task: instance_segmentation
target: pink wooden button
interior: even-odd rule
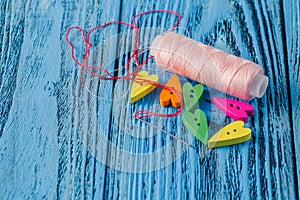
[[[241,120],[245,122],[249,121],[248,120],[248,116],[250,116],[254,115],[254,107],[251,105],[247,103],[229,99],[225,98],[212,97],[214,98],[212,100],[215,105],[229,117],[235,120]]]

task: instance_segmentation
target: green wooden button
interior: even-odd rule
[[[202,143],[207,144],[208,136],[208,130],[207,119],[205,114],[202,110],[198,109],[196,109],[194,113],[190,112],[185,112],[183,115],[183,123],[188,130],[198,139],[202,142]]]
[[[197,84],[197,85],[193,87],[191,83],[187,82],[183,85],[183,94],[185,110],[187,111],[194,112],[198,107],[203,97],[204,92],[204,88],[202,84]]]

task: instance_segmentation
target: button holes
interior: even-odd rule
[[[194,93],[194,90],[189,91],[192,93]]]
[[[140,83],[140,86],[143,86],[143,83]]]
[[[232,131],[236,132],[238,130],[235,129]]]
[[[228,135],[230,135],[230,132],[227,132]]]
[[[173,93],[174,92],[170,92],[171,96]]]
[[[235,107],[239,110],[240,110],[240,107],[239,106]]]
[[[231,107],[235,106],[231,103],[230,106]]]
[[[195,97],[191,94],[190,97],[191,98]]]
[[[197,126],[200,126],[200,123],[197,123]]]
[[[198,118],[194,118],[195,121],[198,121]]]

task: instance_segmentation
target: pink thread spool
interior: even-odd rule
[[[269,81],[268,77],[264,75],[262,68],[258,65],[250,61],[238,57],[196,41],[174,32],[169,32],[158,36],[153,41],[151,47],[151,53],[155,58],[157,65],[167,68],[172,71],[225,93],[246,100],[250,100],[255,97],[261,98],[265,92]]]

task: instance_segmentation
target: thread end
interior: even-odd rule
[[[268,87],[269,79],[268,77],[261,74],[257,74],[254,78],[251,84],[250,89],[250,93],[249,93],[251,97],[255,97],[260,98],[263,96],[266,91],[267,87]]]

